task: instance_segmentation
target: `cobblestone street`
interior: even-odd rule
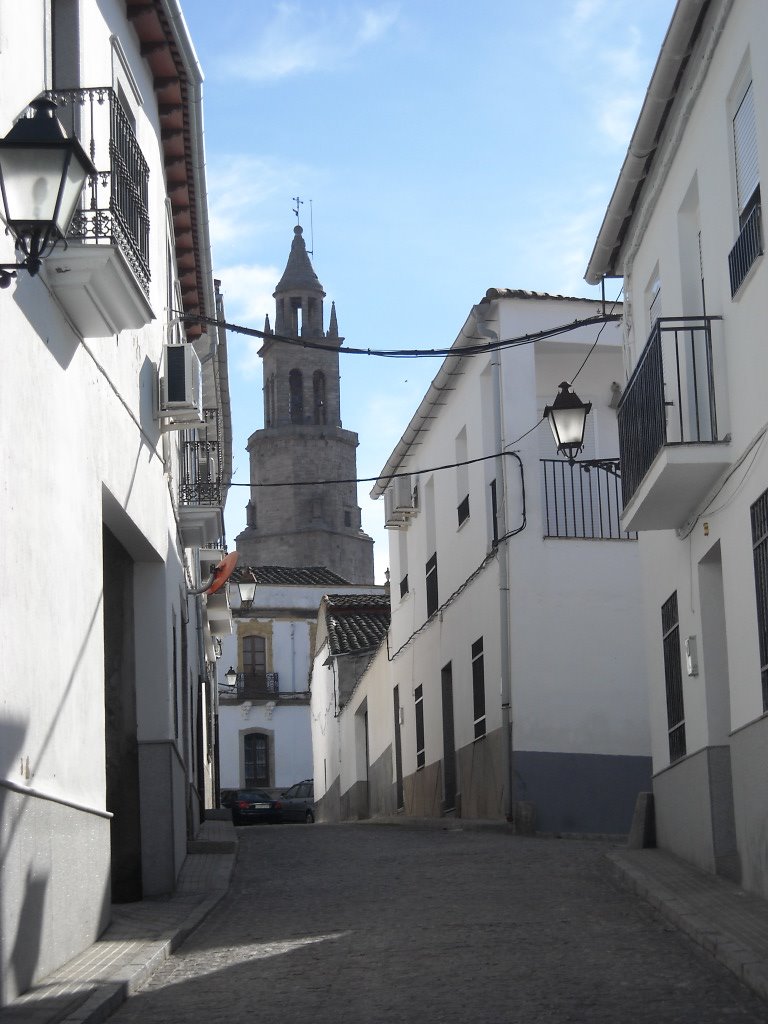
[[[365,825],[259,826],[239,829],[240,845],[236,872],[229,893],[182,948],[155,972],[147,986],[109,1019],[116,1024],[213,1024],[319,1022],[350,1024],[457,1022],[464,1024],[515,1022],[634,1022],[709,1024],[716,1022],[766,1022],[768,1008],[709,955],[694,946],[613,881],[602,842],[512,837],[497,831]]]

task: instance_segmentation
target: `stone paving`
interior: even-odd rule
[[[261,826],[239,829],[239,855],[230,890],[184,945],[156,969],[145,986],[109,1019],[115,1024],[288,1024],[311,1021],[315,1024],[433,1024],[533,1024],[558,1022],[657,1024],[766,1023],[768,1006],[711,956],[615,881],[606,853],[625,854],[603,841],[514,837],[497,830],[448,827],[420,828],[399,825]]]

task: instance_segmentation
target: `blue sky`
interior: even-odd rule
[[[472,305],[491,287],[521,288],[571,295],[597,295],[582,278],[675,4],[672,0],[374,0],[181,0],[205,76],[206,151],[215,275],[221,279],[228,320],[260,328],[275,306],[271,295],[287,260],[294,224],[292,196],[306,200],[300,214],[316,271],[327,293],[326,320],[333,299],[346,344],[373,348],[446,346],[454,340]],[[375,476],[396,444],[440,364],[435,360],[388,360],[342,354],[342,425],[359,433],[358,476]],[[247,436],[263,424],[259,342],[229,334],[236,484],[248,481]],[[368,500],[369,485],[359,486],[364,528],[375,538],[377,583],[388,562],[382,503]],[[244,525],[248,488],[232,487],[226,508],[229,548]]]

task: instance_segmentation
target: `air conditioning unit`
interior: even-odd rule
[[[385,505],[385,528],[398,530],[407,528],[409,520],[409,515],[397,509],[396,505],[394,488],[390,485],[384,493]]]
[[[179,423],[202,423],[202,374],[200,360],[191,344],[164,345],[162,373],[160,379],[159,414],[161,418],[170,418]]]

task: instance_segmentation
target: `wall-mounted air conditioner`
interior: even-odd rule
[[[398,530],[407,528],[409,520],[408,514],[396,508],[396,503],[394,487],[391,484],[384,493],[385,505],[385,528]]]
[[[196,352],[190,344],[170,345],[165,344],[164,348],[159,391],[159,418],[170,418],[179,424],[202,423],[202,375],[201,364]]]
[[[418,510],[418,493],[410,475],[396,477],[392,483],[394,495],[394,506],[395,510],[406,515],[414,515]]]

